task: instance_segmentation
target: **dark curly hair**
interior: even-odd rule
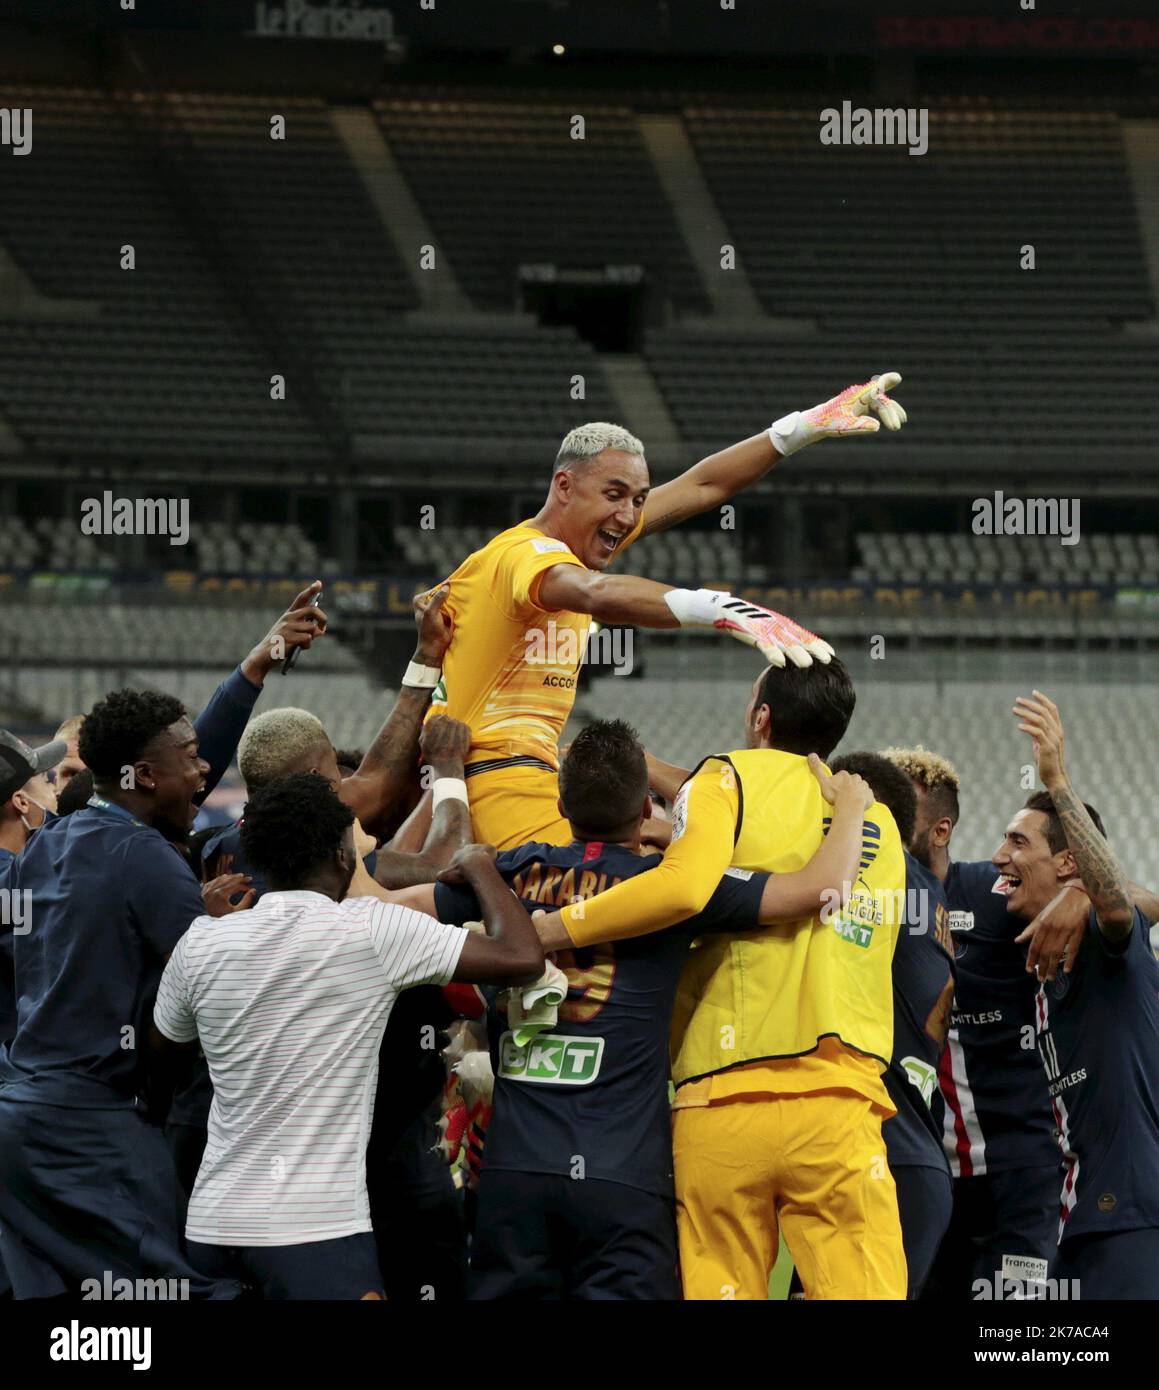
[[[352,773],[356,772],[364,758],[365,754],[362,749],[335,749],[335,758],[340,771]]]
[[[245,806],[241,831],[242,846],[250,863],[274,882],[290,885],[300,881],[337,852],[347,829],[354,821],[354,813],[340,800],[326,779],[315,773],[298,773],[271,780],[254,792]]]
[[[908,848],[912,841],[917,817],[917,794],[909,776],[890,760],[876,753],[865,751],[857,751],[842,755],[829,761],[831,772],[845,771],[862,777],[868,784],[876,800],[886,806],[893,815],[903,846]]]
[[[79,756],[98,780],[119,777],[122,769],[135,763],[153,739],[187,714],[184,706],[175,697],[157,692],[122,689],[110,693],[95,705],[82,724],[78,742]]]

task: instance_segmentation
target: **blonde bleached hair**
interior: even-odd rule
[[[77,739],[85,717],[83,714],[77,714],[64,720],[56,731],[54,738],[70,741]]]
[[[323,725],[317,716],[306,710],[292,707],[268,710],[250,721],[241,738],[238,748],[238,766],[248,791],[252,792],[275,778],[300,770],[307,759],[320,747],[329,746],[330,740]]]
[[[584,463],[608,448],[612,448],[643,457],[645,448],[639,439],[621,426],[607,422],[589,422],[569,431],[562,441],[555,460],[553,472]]]
[[[919,744],[912,748],[891,747],[881,750],[881,756],[890,761],[927,792],[946,787],[956,793],[960,792],[960,775],[949,760]]]

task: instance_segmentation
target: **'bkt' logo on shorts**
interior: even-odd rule
[[[571,1037],[546,1033],[539,1035],[522,1047],[515,1042],[512,1033],[506,1032],[500,1040],[500,1076],[524,1082],[576,1085],[584,1085],[592,1082],[599,1073],[605,1042],[603,1038]]]

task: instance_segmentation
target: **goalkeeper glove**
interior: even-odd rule
[[[799,667],[810,666],[815,658],[826,665],[835,653],[828,643],[781,614],[748,602],[726,592],[704,589],[696,590],[674,589],[665,593],[665,602],[682,627],[711,627],[728,632],[739,640],[757,648],[770,664],[780,667],[785,665],[786,657]]]
[[[907,419],[906,410],[885,393],[903,380],[899,373],[889,372],[872,378],[866,383],[852,385],[830,400],[804,412],[794,411],[774,423],[767,432],[779,455],[785,458],[800,449],[823,438],[840,437],[878,432],[879,421],[892,431],[899,430]]]

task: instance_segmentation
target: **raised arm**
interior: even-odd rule
[[[827,662],[834,653],[829,644],[781,614],[755,605],[724,591],[682,589],[638,576],[604,574],[571,564],[559,564],[545,571],[539,585],[539,604],[544,610],[588,613],[602,622],[665,629],[681,627],[716,628],[758,649],[767,661],[783,667],[787,658],[798,666],[809,666],[814,658]]]
[[[399,889],[430,883],[451,861],[456,852],[471,842],[471,824],[468,804],[464,797],[464,761],[470,745],[470,728],[464,723],[442,715],[432,717],[423,727],[421,743],[423,761],[434,771],[437,802],[423,848],[418,854],[381,849],[376,856],[374,879],[385,889]],[[449,780],[450,786],[439,787],[443,780]]]
[[[1108,842],[1095,825],[1072,786],[1065,769],[1063,755],[1063,729],[1057,705],[1040,692],[1034,691],[1031,697],[1020,697],[1015,701],[1014,714],[1020,721],[1018,728],[1032,737],[1040,777],[1058,813],[1077,872],[1095,910],[1099,928],[1109,941],[1119,943],[1128,939],[1133,928],[1135,911],[1130,882]]]
[[[316,638],[325,632],[325,615],[313,604],[322,581],[315,581],[296,596],[293,602],[231,674],[219,685],[201,713],[193,720],[199,743],[199,754],[210,766],[197,800],[202,802],[216,786],[235,757],[238,744],[270,670],[297,646],[309,647]]]
[[[382,838],[391,832],[405,796],[415,788],[419,735],[451,636],[452,623],[443,606],[448,590],[446,584],[430,594],[416,597],[414,606],[418,637],[415,650],[392,710],[354,773],[343,780],[339,794],[368,830]]]
[[[643,513],[643,536],[668,528],[694,515],[716,507],[765,475],[779,460],[820,439],[872,433],[879,429],[879,419],[889,430],[899,429],[906,419],[905,411],[885,394],[902,380],[898,373],[889,373],[850,387],[833,398],[805,412],[795,411],[777,421],[770,429],[702,459],[677,478],[651,489]]]

